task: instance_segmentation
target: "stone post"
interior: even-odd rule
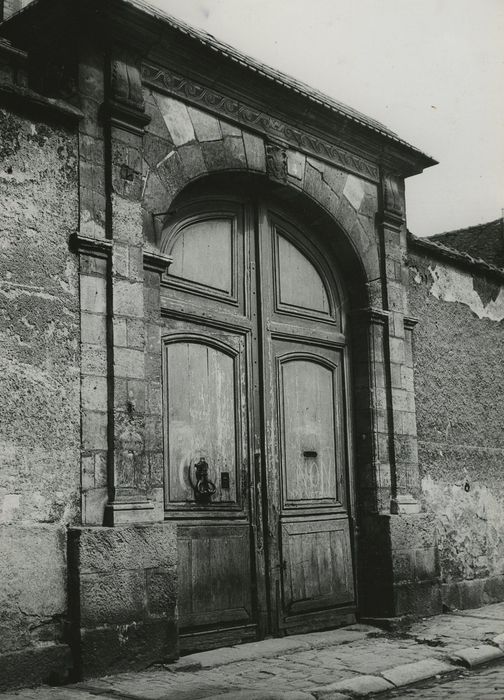
[[[146,360],[149,356],[144,298],[144,237],[140,202],[144,185],[144,165],[142,157],[142,141],[145,126],[151,121],[145,112],[139,65],[131,52],[115,47],[111,63],[110,81],[104,107],[109,155],[109,192],[110,196],[109,223],[113,242],[110,287],[110,372],[112,401],[110,410],[109,501],[106,507],[105,523],[112,525],[124,523],[161,522],[164,516],[162,477],[162,440],[160,375],[157,394],[159,405],[152,414],[152,372],[147,373]],[[147,262],[150,269],[155,268],[158,274],[166,269],[168,260],[151,252]],[[158,353],[157,364],[162,361]]]

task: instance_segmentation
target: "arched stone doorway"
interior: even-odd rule
[[[284,202],[248,177],[245,189],[206,178],[176,198],[165,220],[159,243],[162,254],[173,257],[169,272],[162,280],[161,293],[165,458],[165,505],[167,518],[177,521],[179,568],[178,605],[181,649],[191,650],[269,634],[284,634],[332,627],[354,621],[357,607],[354,529],[356,513],[349,323],[351,287],[366,288],[358,274],[347,286],[338,265],[349,261],[342,233],[306,202]]]

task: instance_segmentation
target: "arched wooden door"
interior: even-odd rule
[[[166,478],[166,517],[178,521],[179,569],[179,624],[182,649],[204,648],[262,636],[326,628],[354,621],[355,597],[350,525],[352,497],[346,375],[346,351],[340,289],[323,252],[309,240],[309,236],[267,204],[212,197],[177,209],[176,220],[164,231],[163,248],[174,260],[162,286]]]

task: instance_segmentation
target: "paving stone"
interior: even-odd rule
[[[324,687],[312,689],[309,690],[317,700],[332,700],[336,697],[335,693],[347,693],[357,697],[362,697],[374,693],[384,692],[393,688],[394,686],[383,678],[378,676],[367,675],[363,675],[349,680],[340,681]]]
[[[457,611],[457,615],[464,617],[471,617],[483,619],[497,620],[504,621],[504,603],[494,603],[480,608]]]
[[[450,657],[455,662],[462,662],[465,666],[470,668],[493,661],[504,659],[504,653],[497,647],[489,645],[480,645],[459,650]]]
[[[455,670],[453,666],[445,662],[435,659],[426,659],[411,663],[399,666],[383,671],[381,675],[396,686],[408,685],[416,682]]]
[[[275,691],[265,691],[247,690],[239,691],[233,690],[232,692],[216,695],[206,698],[206,700],[313,700],[313,695],[304,692],[294,691],[281,692]]]
[[[360,639],[364,639],[371,633],[381,633],[380,629],[372,626],[362,625],[363,629],[345,628],[334,630],[292,636],[288,638],[302,641],[315,649],[352,642]]]

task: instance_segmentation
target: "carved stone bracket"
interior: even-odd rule
[[[151,119],[145,112],[145,104],[143,96],[142,83],[140,69],[135,63],[135,59],[125,50],[116,48],[114,57],[111,63],[110,90],[110,96],[103,107],[103,114],[113,126],[129,131],[137,135],[142,136]]]
[[[397,177],[386,173],[383,177],[383,198],[384,222],[391,228],[399,230],[402,226],[404,222],[404,211],[402,198]]]
[[[283,183],[287,183],[287,155],[285,146],[271,142],[266,142],[266,165],[268,177],[272,180]]]
[[[178,74],[169,69],[145,63],[142,66],[142,79],[145,84],[155,89],[179,98],[200,108],[228,119],[232,122],[271,138],[280,140],[295,149],[335,165],[340,168],[375,182],[379,182],[379,169],[375,164],[307,131],[293,126],[245,104]]]

